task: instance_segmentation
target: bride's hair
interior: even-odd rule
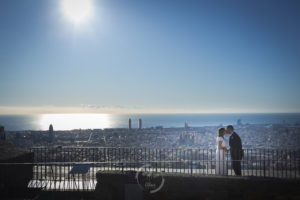
[[[225,133],[225,128],[219,128],[218,131],[218,137],[224,137]]]

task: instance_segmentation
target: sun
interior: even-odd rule
[[[92,16],[93,10],[93,5],[92,0],[61,0],[61,6],[63,14],[70,20],[74,23],[81,23],[86,21]]]

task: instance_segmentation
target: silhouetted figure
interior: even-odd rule
[[[242,141],[241,140],[239,136],[235,131],[234,133],[234,129],[232,125],[228,125],[230,126],[227,126],[227,130],[226,130],[228,134],[231,134],[229,141],[230,151],[232,163],[232,167],[236,175],[239,176],[241,175],[241,161],[243,157]]]
[[[1,140],[5,141],[6,139],[6,135],[4,130],[4,126],[0,126],[0,140]]]

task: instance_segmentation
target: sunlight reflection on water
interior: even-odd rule
[[[98,128],[102,128],[100,129],[113,127],[113,121],[111,120],[111,116],[108,114],[44,114],[40,116],[39,123],[40,129],[44,130],[48,129],[50,124],[54,124],[53,125],[56,130],[62,130],[79,129]]]

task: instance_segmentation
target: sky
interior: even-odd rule
[[[300,112],[300,1],[253,0],[249,1],[181,0],[91,0],[92,9],[86,19],[76,22],[68,16],[62,6],[62,0],[0,0],[0,114],[68,113],[240,113],[289,112]]]

